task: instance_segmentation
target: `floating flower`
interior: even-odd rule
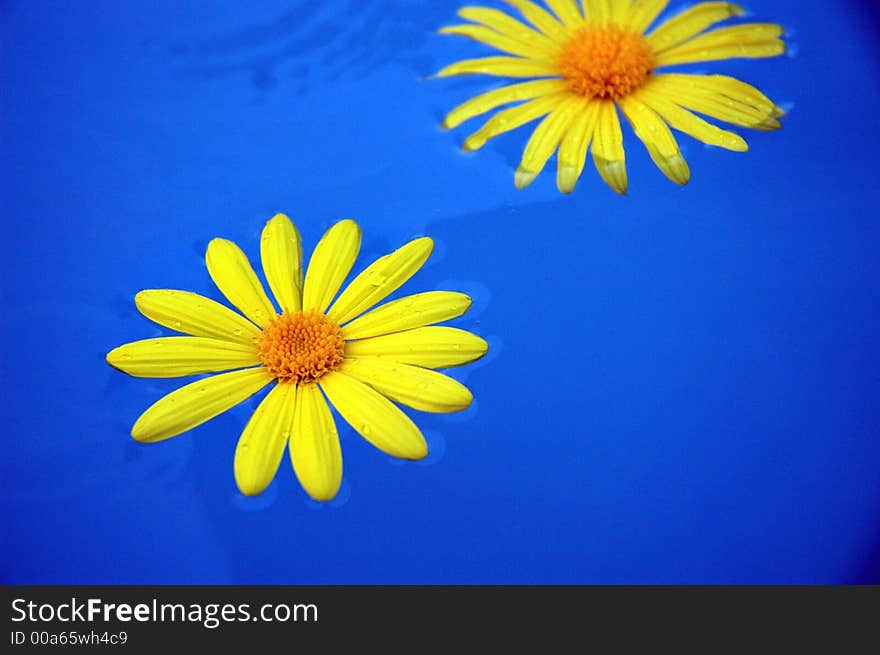
[[[432,369],[457,366],[476,360],[487,352],[487,342],[467,331],[433,324],[461,316],[471,305],[470,297],[458,292],[436,291],[409,295],[367,311],[396,290],[423,266],[434,246],[430,238],[417,238],[371,264],[337,295],[358,254],[362,235],[356,222],[343,220],[329,229],[317,245],[303,280],[301,240],[294,224],[281,213],[266,223],[260,243],[264,275],[282,311],[277,312],[245,255],[232,241],[213,239],[206,252],[207,271],[221,292],[244,316],[208,298],[186,291],[161,289],[141,291],[134,300],[141,313],[155,322],[185,335],[149,339],[126,344],[109,352],[106,361],[116,368],[135,377],[167,378],[230,371],[195,381],[161,398],[141,415],[132,428],[132,437],[141,442],[157,442],[190,430],[247,399],[267,385],[274,384],[245,427],[235,452],[234,473],[239,490],[248,495],[260,494],[274,478],[287,445],[297,478],[309,495],[320,501],[335,497],[342,479],[342,457],[337,431],[327,400],[358,433],[380,450],[395,457],[416,460],[427,456],[426,441],[412,420],[391,401],[422,411],[446,413],[468,408],[473,398],[466,386]]]
[[[616,108],[620,109],[660,170],[675,183],[687,184],[691,172],[669,127],[709,144],[735,151],[749,150],[741,136],[708,123],[693,112],[742,127],[764,130],[778,129],[784,112],[755,87],[728,76],[656,72],[666,66],[735,58],[765,58],[785,52],[781,26],[767,23],[746,23],[709,30],[715,24],[744,12],[737,5],[725,2],[702,2],[672,17],[645,34],[668,4],[668,0],[583,0],[583,10],[575,0],[545,0],[553,14],[530,0],[506,0],[530,23],[532,27],[499,10],[480,7],[464,7],[458,14],[471,23],[441,28],[440,33],[464,35],[513,56],[496,56],[460,61],[439,71],[439,77],[467,74],[483,74],[513,78],[542,78],[505,86],[477,96],[449,112],[443,127],[453,128],[467,120],[513,102],[521,103],[498,112],[464,142],[465,151],[480,149],[489,139],[544,116],[530,137],[514,179],[520,190],[530,184],[558,148],[557,186],[563,193],[571,193],[583,170],[588,148],[601,177],[617,192],[625,195],[628,184],[621,126]]]

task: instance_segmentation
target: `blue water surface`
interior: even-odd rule
[[[748,133],[749,154],[729,153],[680,137],[694,175],[686,189],[667,182],[628,133],[629,198],[615,196],[590,168],[570,198],[556,192],[553,166],[523,193],[513,187],[513,171],[529,131],[517,130],[468,155],[459,146],[478,122],[446,133],[438,127],[445,111],[496,82],[487,78],[435,80],[428,77],[454,59],[490,54],[479,45],[434,31],[454,21],[459,0],[214,0],[208,1],[0,0],[0,302],[0,430],[0,580],[12,583],[880,583],[880,263],[877,220],[880,87],[877,5],[857,0],[747,0],[752,18],[786,25],[793,54],[775,59],[704,64],[690,70],[733,74],[757,85],[790,110],[783,131]],[[106,365],[104,353],[123,342],[167,333],[137,314],[132,299],[140,288],[183,288],[219,298],[204,268],[204,247],[215,236],[231,237],[256,261],[263,222],[281,210],[295,219],[309,251],[329,224],[347,216],[359,220],[365,236],[358,268],[417,234],[436,238],[436,254],[404,290],[458,289],[474,296],[474,310],[455,323],[485,336],[493,347],[487,359],[458,373],[475,393],[473,408],[449,417],[412,413],[427,435],[433,453],[422,463],[399,463],[373,449],[340,422],[346,477],[338,499],[323,505],[308,500],[285,460],[271,488],[255,499],[238,494],[231,469],[236,440],[257,398],[190,432],[160,444],[137,445],[128,430],[141,411],[181,382],[131,379]]]

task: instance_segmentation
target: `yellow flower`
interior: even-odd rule
[[[162,289],[141,291],[134,300],[141,313],[158,324],[187,335],[148,339],[127,344],[110,351],[106,361],[116,368],[135,377],[166,378],[231,371],[195,381],[163,397],[143,413],[132,427],[132,437],[141,442],[155,442],[180,434],[224,412],[274,382],[274,386],[250,418],[238,442],[234,460],[234,476],[242,494],[259,495],[274,478],[288,443],[295,474],[308,494],[317,500],[330,500],[337,494],[342,478],[342,457],[336,428],[327,400],[360,435],[380,450],[395,457],[417,460],[427,455],[427,444],[414,422],[391,401],[427,412],[448,413],[468,408],[473,398],[468,388],[433,369],[457,366],[476,360],[487,352],[487,342],[465,330],[433,325],[459,316],[469,309],[472,300],[461,292],[437,291],[409,295],[366,312],[396,290],[421,268],[434,248],[431,238],[418,238],[369,265],[336,297],[358,254],[362,235],[356,222],[343,220],[328,230],[317,245],[303,280],[301,238],[290,219],[279,213],[265,225],[260,243],[264,275],[282,312],[278,314],[244,253],[233,242],[215,238],[207,248],[206,263],[213,282],[244,317],[215,301],[190,292]]]
[[[478,73],[511,78],[542,78],[501,87],[473,98],[448,113],[443,126],[452,129],[467,120],[513,102],[521,103],[498,112],[464,142],[464,150],[477,150],[492,138],[544,116],[528,141],[514,180],[520,190],[530,184],[558,148],[557,186],[561,192],[571,193],[583,170],[589,148],[600,176],[617,192],[625,195],[628,184],[618,106],[660,170],[677,184],[686,184],[691,174],[669,127],[709,144],[735,151],[748,151],[747,143],[738,135],[706,122],[692,111],[737,126],[763,130],[778,129],[784,112],[755,87],[728,76],[655,72],[667,66],[740,57],[759,58],[778,56],[786,50],[780,25],[753,22],[707,30],[716,23],[744,12],[737,5],[724,2],[703,2],[675,15],[645,35],[669,0],[583,0],[583,11],[575,0],[545,0],[553,14],[530,0],[507,0],[533,27],[503,12],[483,7],[465,7],[458,14],[472,23],[442,28],[440,33],[464,35],[513,56],[495,56],[461,61],[439,71],[439,77]]]

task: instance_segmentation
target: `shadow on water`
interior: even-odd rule
[[[873,68],[875,72],[880,73],[880,33],[880,0],[855,0],[853,4],[857,7],[856,13],[861,15],[860,25],[870,37],[866,42],[872,46],[874,53],[879,56],[871,58],[865,63]]]
[[[875,28],[880,28],[880,0],[858,0],[857,4],[861,7],[865,14],[872,22],[872,26]]]
[[[450,8],[439,3],[410,0],[348,0],[330,3],[316,3],[300,0],[272,20],[259,21],[228,33],[209,37],[194,35],[192,41],[173,44],[170,52],[181,62],[183,75],[203,79],[240,75],[249,76],[254,86],[263,91],[272,90],[281,79],[303,81],[316,72],[329,79],[356,78],[392,61],[400,62],[426,75],[431,65],[430,59],[418,54],[423,42],[450,13]]]
[[[876,530],[872,540],[863,559],[851,572],[849,578],[843,581],[846,584],[869,584],[873,585],[880,584],[880,530]]]

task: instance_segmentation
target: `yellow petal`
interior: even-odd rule
[[[531,100],[519,105],[500,111],[491,118],[476,132],[467,138],[463,146],[464,150],[471,151],[479,149],[490,139],[526,124],[548,113],[571,95],[567,90],[559,93],[547,95]]]
[[[352,321],[343,327],[343,337],[347,340],[368,338],[441,322],[460,316],[468,310],[472,302],[469,296],[461,293],[445,291],[433,291],[408,296],[392,301],[373,310]]]
[[[443,127],[447,129],[454,128],[469,119],[480,115],[506,104],[534,98],[564,91],[567,87],[564,81],[557,79],[542,79],[505,86],[479,95],[465,102],[448,113],[443,123]]]
[[[378,358],[352,358],[346,357],[339,371],[369,385],[380,393],[397,402],[420,411],[436,413],[450,413],[460,411],[468,407],[474,398],[471,393],[464,385],[441,373],[427,369]]]
[[[584,22],[584,17],[577,4],[576,0],[545,0],[546,3],[552,10],[564,25],[570,28],[576,28],[582,26]]]
[[[277,302],[284,312],[297,312],[301,310],[301,292],[303,283],[302,266],[302,244],[300,235],[290,219],[285,214],[277,214],[264,227],[261,238],[261,257],[264,274]]]
[[[569,32],[547,11],[535,3],[528,0],[503,0],[508,4],[518,9],[520,13],[540,31],[558,43],[564,42],[568,37]]]
[[[620,107],[629,121],[639,139],[644,143],[653,161],[668,178],[677,184],[684,185],[689,181],[690,175],[689,168],[674,137],[666,124],[658,114],[645,104],[630,96],[620,101]]]
[[[763,130],[778,129],[780,124],[776,117],[776,107],[771,103],[758,107],[754,106],[754,102],[747,101],[743,96],[732,96],[727,94],[728,88],[723,82],[719,84],[715,76],[672,74],[654,75],[650,82],[644,87],[645,91],[673,101],[686,108],[732,124]]]
[[[424,458],[427,454],[427,445],[421,433],[410,418],[385,397],[367,385],[339,371],[334,371],[320,378],[319,383],[329,400],[339,413],[357,432],[378,449],[395,457],[416,460]]]
[[[632,96],[646,104],[659,114],[672,128],[685,133],[704,143],[720,147],[737,152],[744,152],[748,150],[748,146],[744,139],[737,134],[722,129],[709,123],[661,95],[643,89]]]
[[[760,117],[780,118],[784,114],[783,110],[757,88],[738,79],[724,75],[704,75],[670,74],[658,76],[661,80],[670,78],[696,87],[703,91],[724,99],[753,108]]]
[[[332,500],[336,495],[342,482],[343,463],[339,440],[334,420],[324,397],[316,384],[300,385],[291,439],[289,444],[290,456],[295,473],[301,485],[312,498],[319,501]]]
[[[635,0],[628,12],[623,24],[640,33],[644,32],[657,18],[661,14],[668,4],[670,0]]]
[[[657,67],[686,63],[693,63],[735,58],[764,58],[777,56],[784,53],[786,49],[785,43],[779,37],[783,31],[779,25],[753,23],[717,29],[707,32],[657,54],[655,60]]]
[[[548,37],[532,29],[505,13],[498,10],[482,7],[463,7],[457,13],[466,20],[481,24],[509,38],[524,44],[528,44],[534,48],[545,53],[554,54],[558,49],[558,44]]]
[[[186,291],[166,289],[152,289],[139,292],[135,298],[136,306],[143,315],[160,325],[188,335],[221,339],[228,341],[245,344],[256,344],[261,337],[261,332],[254,324],[223,305],[203,296]]]
[[[464,24],[444,27],[438,30],[438,33],[464,36],[509,54],[530,59],[551,61],[553,53],[542,47],[529,43],[522,42],[499,33],[492,29],[477,25]]]
[[[316,247],[311,258],[306,275],[303,294],[303,309],[324,312],[338,291],[351,269],[357,257],[361,242],[361,232],[359,227],[354,221],[347,219],[337,223],[325,233]]]
[[[594,163],[601,177],[613,190],[622,195],[626,194],[628,185],[622,131],[614,103],[606,99],[597,103],[597,120],[592,142],[592,150]]]
[[[616,0],[613,1],[614,8],[609,4],[609,0],[582,0],[584,8],[584,14],[587,20],[597,25],[605,25],[612,17],[612,15],[617,13],[621,7],[625,7],[627,3]]]
[[[209,243],[206,254],[206,262],[209,273],[213,281],[226,298],[246,316],[263,328],[276,313],[246,256],[236,244],[228,240],[216,238]]]
[[[541,122],[532,134],[526,146],[515,177],[515,185],[520,189],[527,187],[543,169],[549,159],[555,151],[576,114],[578,109],[583,107],[583,99],[573,95],[561,103],[546,117]]]
[[[723,60],[735,58],[745,58],[754,59],[775,57],[786,53],[786,43],[780,39],[768,39],[749,43],[726,44],[710,47],[689,48],[677,47],[664,52],[656,58],[657,66],[671,66],[679,64],[696,63]]]
[[[617,25],[623,26],[627,26],[634,8],[634,4],[632,0],[624,2],[618,2],[614,0],[605,0],[608,5],[608,21]]]
[[[271,482],[278,470],[285,446],[291,433],[296,397],[296,384],[277,384],[262,401],[248,422],[239,439],[234,456],[234,474],[237,485],[242,494],[251,496],[262,493]]]
[[[243,401],[257,392],[273,379],[262,366],[217,375],[196,381],[174,391],[157,401],[140,416],[132,428],[132,437],[139,442],[154,442],[166,439],[191,429],[207,421]]]
[[[248,367],[260,364],[260,357],[255,344],[244,344],[208,338],[184,336],[156,338],[132,342],[119,347],[107,354],[106,359],[109,364],[130,375],[137,377],[160,378],[169,378]]]
[[[467,331],[450,327],[430,326],[349,342],[345,346],[345,356],[354,358],[373,357],[429,368],[445,368],[466,364],[482,357],[488,350],[487,341]]]
[[[598,114],[599,102],[584,101],[580,111],[571,123],[562,139],[559,148],[557,174],[557,186],[562,193],[571,193],[584,168],[588,149],[593,136]]]
[[[698,34],[713,25],[730,17],[743,15],[743,10],[738,5],[726,2],[704,2],[693,6],[667,20],[645,38],[655,53],[659,53],[684,41]]]
[[[378,259],[357,276],[340,295],[328,313],[328,317],[340,325],[354,318],[380,301],[396,290],[421,268],[433,250],[433,240],[427,237],[421,237],[413,240],[393,252]]]
[[[559,76],[555,63],[514,57],[494,56],[476,59],[463,60],[448,66],[436,73],[435,77],[447,77],[466,74],[483,74],[495,76],[519,78],[528,77],[550,77]]]

